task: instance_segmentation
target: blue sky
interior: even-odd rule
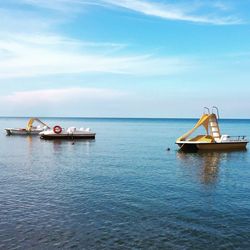
[[[250,19],[249,14],[250,0],[235,1],[229,0],[113,0],[0,0],[0,82],[1,86],[0,99],[0,115],[13,116],[83,116],[132,117],[198,117],[202,111],[203,106],[219,106],[223,117],[250,118]]]

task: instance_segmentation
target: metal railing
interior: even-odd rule
[[[217,114],[217,118],[219,121],[220,118],[219,111],[218,107],[214,106],[212,108],[212,114],[215,114],[214,111],[215,108]]]
[[[203,110],[203,114],[210,114],[210,109],[208,107],[204,107]]]
[[[247,141],[247,137],[245,136],[228,136],[224,138],[222,138],[222,141]]]

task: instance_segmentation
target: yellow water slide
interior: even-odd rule
[[[212,135],[209,135],[209,127],[211,117],[214,121],[214,119],[218,120],[217,119],[215,114],[203,114],[199,121],[196,124],[193,129],[192,129],[183,135],[179,138],[178,137],[178,141],[186,141],[187,138],[197,130],[200,126],[204,126],[205,130],[206,130],[207,136],[198,136],[194,138],[192,140],[193,142],[196,138],[196,141],[202,140],[206,140],[210,141],[214,139],[213,138]]]
[[[30,131],[32,128],[33,124],[35,121],[43,125],[43,126],[47,126],[48,128],[50,127],[39,119],[37,118],[30,118],[30,119],[27,124],[26,129],[28,131]]]

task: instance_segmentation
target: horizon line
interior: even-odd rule
[[[149,119],[147,120],[153,119],[151,120],[164,119],[169,120],[174,119],[179,120],[186,119],[195,120],[200,118],[198,117],[157,117],[120,117],[102,116],[99,117],[97,116],[90,117],[92,116],[1,116],[0,114],[0,118],[26,118],[28,119],[36,117],[37,118],[48,118],[61,119],[59,118],[68,119],[80,119],[78,118],[85,119]],[[227,117],[223,118],[219,118],[219,120],[250,120],[250,118],[232,118]]]

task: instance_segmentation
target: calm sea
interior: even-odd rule
[[[42,119],[50,125],[59,124],[63,126],[89,127],[97,133],[96,141],[76,141],[74,145],[69,141],[43,141],[36,137],[6,136],[3,128],[8,127],[23,127],[28,119],[18,118],[0,118],[0,249],[66,249],[70,248],[81,249],[250,249],[250,151],[222,153],[197,153],[189,154],[179,153],[174,143],[176,138],[192,127],[196,120],[156,119],[50,119]],[[221,128],[225,134],[250,136],[250,120],[221,120]]]

